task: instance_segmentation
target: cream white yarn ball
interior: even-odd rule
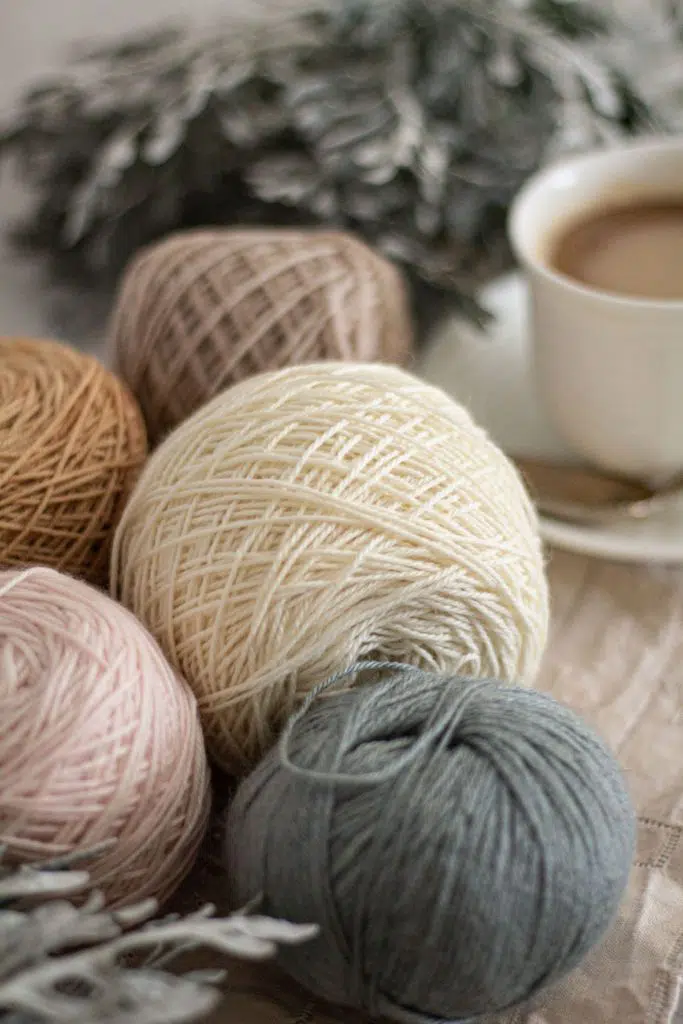
[[[535,512],[514,467],[463,409],[443,392],[402,370],[390,366],[328,362],[294,367],[253,377],[225,391],[179,426],[149,459],[116,531],[111,564],[112,590],[145,624],[196,694],[209,747],[216,761],[231,772],[247,769],[272,745],[283,722],[316,683],[361,659],[374,658],[415,664],[436,672],[529,683],[534,680],[546,639],[549,603]]]

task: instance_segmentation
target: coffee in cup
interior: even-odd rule
[[[534,175],[517,197],[510,215],[510,239],[529,282],[533,359],[541,399],[552,422],[574,452],[603,469],[659,483],[683,471],[683,138],[663,138],[624,143],[594,153],[562,160]]]
[[[548,263],[551,268],[587,287],[606,292],[646,299],[683,300],[683,191],[676,197],[617,204],[608,201],[602,206],[583,215],[551,236],[548,242]]]

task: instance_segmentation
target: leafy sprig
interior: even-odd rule
[[[508,258],[504,242],[505,215],[513,194],[540,162],[557,152],[664,126],[620,68],[602,59],[594,40],[619,32],[617,22],[579,0],[313,0],[305,6],[271,18],[232,21],[200,34],[171,29],[82,51],[64,74],[27,92],[3,135],[0,152],[15,160],[36,201],[19,239],[98,283],[114,280],[135,248],[179,227],[207,224],[322,222],[354,230],[407,267],[416,279],[456,295],[468,295],[475,281]]]
[[[92,851],[88,854],[36,866],[10,868],[0,860],[0,1020],[5,1024],[182,1024],[200,1019],[218,1003],[223,972],[207,971],[172,972],[172,965],[180,955],[200,948],[226,956],[259,961],[274,956],[278,945],[303,943],[316,935],[316,926],[296,925],[245,912],[218,919],[211,905],[185,916],[168,916],[155,921],[156,903],[151,900],[117,911],[107,910],[100,894],[94,891],[78,902],[70,901],[88,889],[88,871],[78,866],[100,851]]]

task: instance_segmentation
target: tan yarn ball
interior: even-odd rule
[[[272,744],[284,720],[316,683],[366,657],[416,664],[433,671],[522,682],[533,682],[546,639],[548,604],[541,547],[533,507],[514,468],[461,407],[440,391],[396,367],[328,362],[256,376],[220,395],[175,431],[151,457],[117,529],[112,554],[112,590],[144,622],[196,693],[210,752],[229,771],[252,766]]]
[[[0,338],[0,567],[18,567],[38,564],[58,569],[101,586],[107,584],[110,547],[113,531],[147,453],[146,433],[140,410],[125,385],[93,358],[57,342],[34,339]]]
[[[412,350],[412,325],[405,288],[399,270],[359,240],[347,233],[326,231],[233,229],[179,233],[145,250],[133,260],[123,280],[109,330],[113,364],[140,401],[151,441],[156,442],[222,389],[260,372],[323,359],[404,363]]]

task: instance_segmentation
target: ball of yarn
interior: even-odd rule
[[[520,1004],[573,968],[602,936],[614,916],[627,882],[635,841],[635,817],[619,769],[606,747],[575,714],[539,692],[482,681],[446,679],[407,669],[376,684],[319,700],[293,727],[287,743],[288,764],[276,747],[239,789],[226,826],[227,871],[238,904],[263,893],[262,912],[295,921],[320,923],[320,936],[299,950],[282,950],[281,963],[301,983],[328,1000],[404,1022],[467,1019]]]
[[[279,727],[316,681],[367,656],[471,675],[533,681],[544,645],[547,625],[547,589],[534,511],[516,472],[465,411],[444,394],[394,366],[330,363],[291,368],[252,378],[218,396],[173,433],[152,456],[121,519],[112,550],[112,589],[148,627],[197,695],[210,752],[229,771],[251,765],[270,747]]]
[[[13,862],[35,862],[113,841],[89,867],[93,881],[114,905],[152,896],[161,899],[170,894],[191,866],[205,827],[209,806],[209,773],[195,701],[187,685],[172,671],[155,642],[131,614],[97,589],[50,569],[37,568],[0,572],[0,842]]]
[[[0,566],[8,567],[41,564],[62,570],[97,584],[106,584],[112,532],[147,452],[144,423],[136,402],[122,383],[93,358],[56,342],[33,339],[0,338]]]
[[[131,264],[122,285],[109,332],[114,364],[137,396],[154,443],[225,387],[260,372],[322,359],[403,362],[411,350],[412,328],[405,290],[398,270],[355,237],[341,232],[242,229],[180,233],[142,252]]]

